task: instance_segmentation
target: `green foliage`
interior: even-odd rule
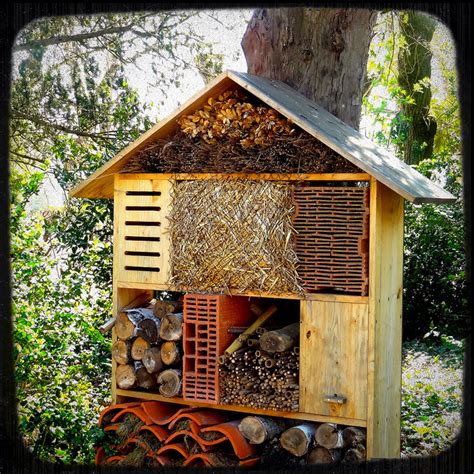
[[[403,349],[402,402],[401,419],[402,441],[402,455],[435,455],[450,447],[461,427],[462,389],[463,342],[447,336],[442,336],[435,340],[418,342],[414,341],[405,343]]]
[[[464,219],[460,178],[460,162],[454,158],[446,157],[422,161],[418,167],[419,171],[433,179],[440,176],[446,182],[445,187],[458,198],[456,204],[436,205],[426,204],[417,206],[407,203],[405,209],[404,293],[404,338],[420,337],[429,331],[436,330],[459,337],[465,337],[467,329],[467,301],[465,272]]]

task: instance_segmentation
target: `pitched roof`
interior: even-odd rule
[[[70,192],[71,197],[113,197],[113,175],[121,170],[130,156],[143,146],[156,139],[168,136],[177,128],[176,120],[180,115],[188,114],[201,107],[210,96],[215,96],[237,84],[271,107],[290,119],[301,128],[337,152],[355,165],[381,182],[406,199],[415,203],[443,203],[452,202],[456,199],[448,192],[428,179],[383,148],[373,143],[360,133],[290,87],[282,82],[240,72],[226,71],[214,80],[205,88],[177,109],[168,117],[157,124],[124,149]]]

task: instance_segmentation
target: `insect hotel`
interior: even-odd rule
[[[103,330],[113,327],[112,405],[103,412],[99,423],[106,431],[115,454],[107,457],[103,446],[98,447],[96,462],[110,464],[208,466],[300,465],[398,457],[400,453],[400,423],[403,225],[404,199],[416,203],[450,203],[453,196],[284,83],[228,70],[168,117],[140,137],[73,190],[72,197],[114,199],[113,317]]]

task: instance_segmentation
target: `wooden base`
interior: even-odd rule
[[[185,400],[180,397],[169,398],[150,391],[128,390],[116,389],[116,394],[122,402],[127,398],[139,399],[165,402],[192,406],[206,408],[237,412],[249,415],[262,415],[278,417],[290,419],[296,419],[308,421],[331,423],[336,423],[344,425],[363,427],[367,425],[366,420],[327,416],[306,413],[278,411],[258,409],[233,405],[219,405],[201,402],[191,401]]]

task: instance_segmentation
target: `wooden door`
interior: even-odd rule
[[[368,314],[368,305],[363,303],[353,303],[333,301],[301,301],[300,364],[300,412],[365,420],[367,416]]]

